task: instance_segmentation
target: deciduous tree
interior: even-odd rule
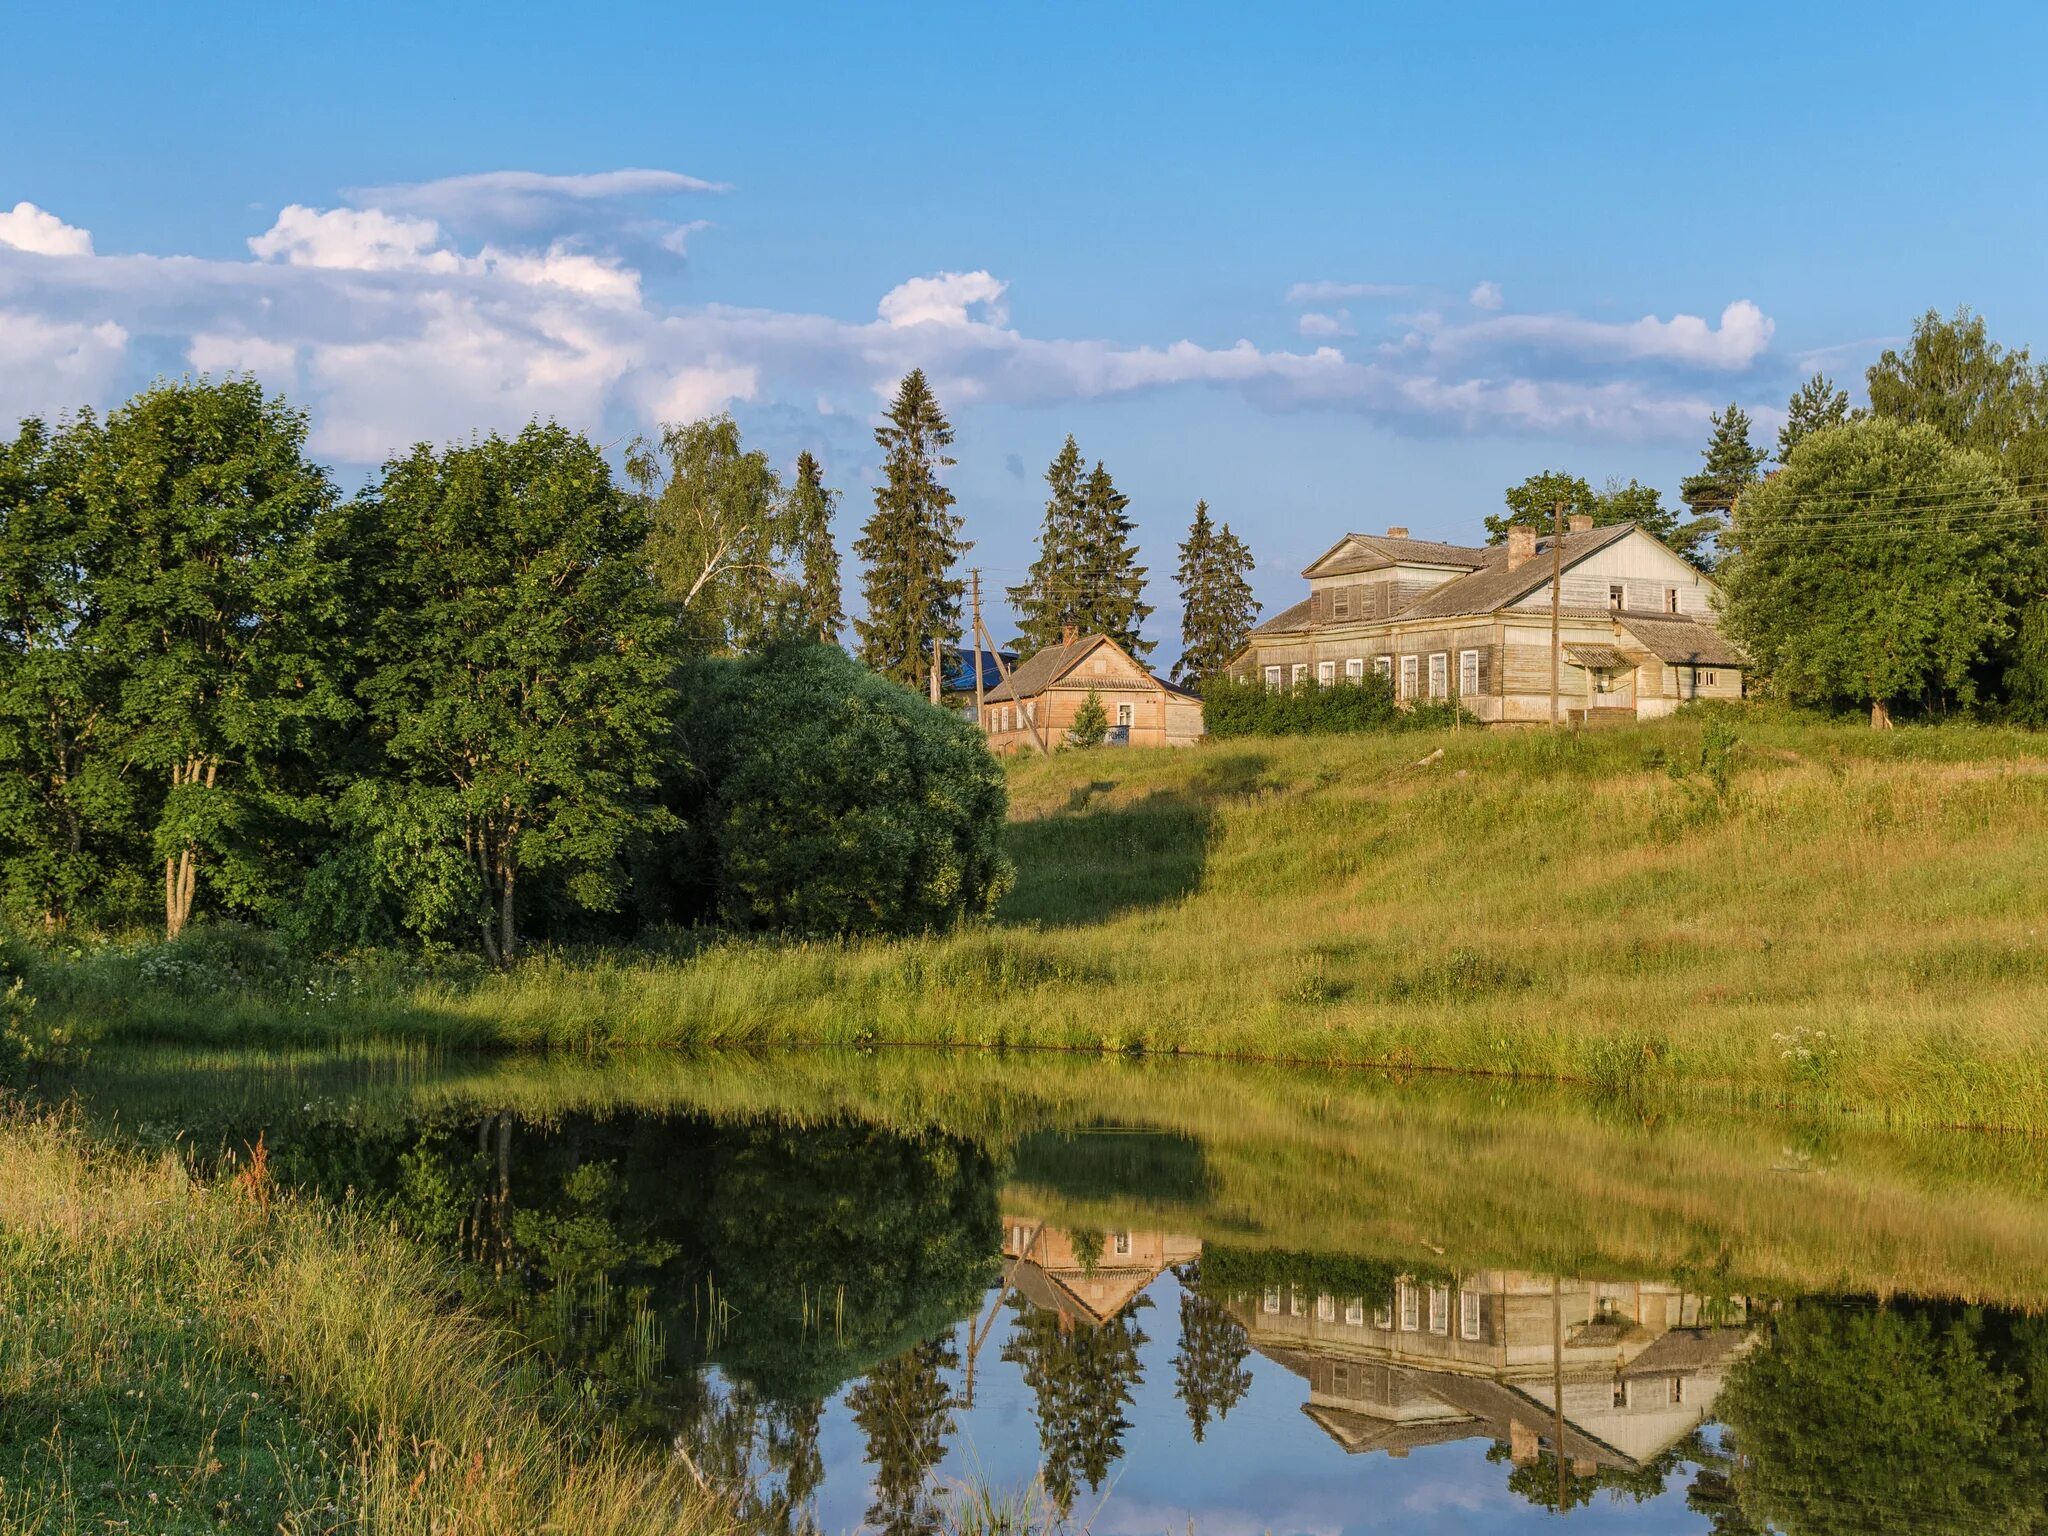
[[[1953,444],[1994,455],[2037,504],[2048,502],[2048,490],[2036,478],[2048,474],[2048,366],[2032,365],[2027,349],[2007,350],[1989,338],[1984,318],[1963,306],[1946,320],[1931,308],[1916,323],[1905,350],[1887,349],[1866,374],[1872,416],[1930,426]]]
[[[723,653],[750,651],[762,645],[793,589],[779,568],[787,545],[794,544],[789,515],[794,509],[765,453],[744,449],[739,429],[729,415],[664,427],[658,443],[636,442],[627,457],[628,473],[650,500],[652,516],[648,553],[660,590],[675,611],[690,648]]]
[[[937,476],[955,461],[946,455],[954,435],[921,369],[913,369],[902,381],[875,439],[884,456],[884,483],[874,491],[875,508],[854,548],[866,566],[864,589],[866,616],[855,621],[861,661],[877,672],[915,689],[929,672],[934,643],[958,644],[964,583],[953,574],[959,558],[972,545],[959,536],[963,519],[952,510],[956,499]]]

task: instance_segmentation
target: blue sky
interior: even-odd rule
[[[1469,538],[1507,484],[1541,467],[1644,478],[1667,492],[1697,463],[1706,410],[1733,397],[1765,419],[1816,364],[1848,386],[1921,309],[1972,303],[2006,343],[2048,342],[2042,263],[2048,98],[2032,74],[2048,25],[2034,8],[1513,6],[838,7],[250,6],[34,8],[10,17],[0,99],[0,418],[116,399],[154,373],[247,366],[314,411],[317,450],[351,479],[404,443],[552,414],[614,442],[662,418],[727,407],[783,463],[810,446],[843,490],[842,543],[866,513],[877,391],[913,361],[933,375],[960,431],[954,483],[992,586],[1015,580],[1030,557],[1046,463],[1069,430],[1131,493],[1154,583],[1162,661],[1173,655],[1172,549],[1198,496],[1251,539],[1268,608],[1293,600],[1300,566],[1350,527]]]

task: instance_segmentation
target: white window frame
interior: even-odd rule
[[[1374,658],[1374,669],[1377,674],[1386,678],[1391,682],[1393,678],[1393,656],[1384,654]]]
[[[1282,668],[1278,665],[1268,665],[1263,668],[1263,675],[1266,688],[1270,691],[1279,691],[1282,686]]]
[[[1270,1286],[1263,1289],[1261,1304],[1261,1311],[1267,1315],[1278,1315],[1281,1309],[1281,1289],[1277,1286]]]
[[[1133,724],[1133,705],[1128,703],[1119,703],[1117,707],[1117,726],[1129,729]]]
[[[1417,697],[1420,687],[1420,656],[1413,654],[1408,654],[1400,656],[1400,684],[1397,697],[1403,701],[1412,700]]]
[[[1301,1294],[1298,1287],[1290,1286],[1288,1290],[1288,1315],[1295,1317],[1302,1317],[1305,1311]]]
[[[1394,1300],[1390,1297],[1377,1303],[1374,1310],[1373,1327],[1384,1332],[1391,1332],[1394,1327]]]
[[[1707,669],[1699,672],[1698,677],[1698,685],[1709,687],[1717,686],[1717,673],[1712,669]]]
[[[1448,674],[1448,653],[1429,653],[1428,662],[1429,696],[1432,701],[1440,701],[1448,698],[1449,679]]]
[[[1120,1231],[1114,1234],[1113,1252],[1116,1256],[1127,1256],[1131,1253],[1132,1245],[1131,1233],[1127,1231]]]
[[[1334,1323],[1337,1315],[1335,1298],[1326,1294],[1317,1296],[1316,1309],[1316,1317],[1319,1322]]]
[[[1332,660],[1324,660],[1317,663],[1317,683],[1323,687],[1329,687],[1334,685],[1336,678],[1336,663]]]
[[[1308,664],[1304,662],[1292,663],[1290,678],[1290,686],[1298,687],[1306,681],[1308,676]]]
[[[1475,649],[1466,649],[1459,652],[1459,697],[1477,697],[1480,690],[1480,652]]]
[[[1447,1336],[1449,1331],[1449,1288],[1445,1286],[1433,1286],[1429,1288],[1428,1305],[1428,1331],[1433,1335]]]
[[[1365,663],[1364,658],[1355,657],[1345,660],[1345,676],[1347,680],[1354,681],[1362,680],[1365,669]]]
[[[1627,589],[1625,583],[1610,583],[1608,590],[1608,606],[1611,611],[1626,611],[1626,593]]]
[[[1353,1298],[1348,1300],[1345,1307],[1344,1320],[1347,1326],[1356,1327],[1364,1326],[1366,1316],[1363,1298]]]
[[[1680,595],[1680,588],[1674,586],[1666,588],[1666,604],[1665,611],[1669,614],[1677,614],[1681,612]]]
[[[1415,1332],[1420,1330],[1420,1297],[1416,1287],[1404,1280],[1397,1283],[1397,1294],[1400,1316],[1400,1331],[1405,1332]]]
[[[1477,1290],[1463,1289],[1460,1293],[1460,1338],[1469,1341],[1477,1341],[1482,1337],[1482,1296]]]

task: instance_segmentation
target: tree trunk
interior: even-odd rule
[[[499,895],[499,945],[502,966],[509,967],[515,958],[517,941],[514,902],[516,871],[507,860],[502,872]]]
[[[1878,730],[1888,730],[1892,728],[1892,720],[1888,707],[1882,699],[1873,699],[1871,706],[1870,724],[1872,728]]]

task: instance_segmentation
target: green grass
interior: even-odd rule
[[[632,1452],[553,1413],[518,1365],[516,1341],[447,1302],[447,1276],[388,1230],[287,1198],[264,1202],[232,1183],[200,1186],[173,1157],[152,1161],[98,1147],[62,1121],[0,1109],[0,1452],[0,1530],[37,1534],[116,1530],[431,1533],[722,1531],[736,1522],[670,1459]]]
[[[1019,761],[1010,769],[1018,885],[996,923],[945,937],[848,945],[688,940],[649,950],[539,954],[505,977],[438,977],[391,969],[298,988],[150,984],[133,953],[30,966],[46,1010],[106,1037],[274,1045],[391,1038],[512,1047],[921,1043],[1230,1056],[1541,1077],[1629,1091],[1857,1111],[1897,1124],[2048,1128],[2048,739],[2022,732],[1945,725],[1881,733],[1744,711],[1730,792],[1670,776],[1661,762],[1697,758],[1700,717],[1592,734],[1455,732],[1233,742],[1168,753],[1106,749]]]

